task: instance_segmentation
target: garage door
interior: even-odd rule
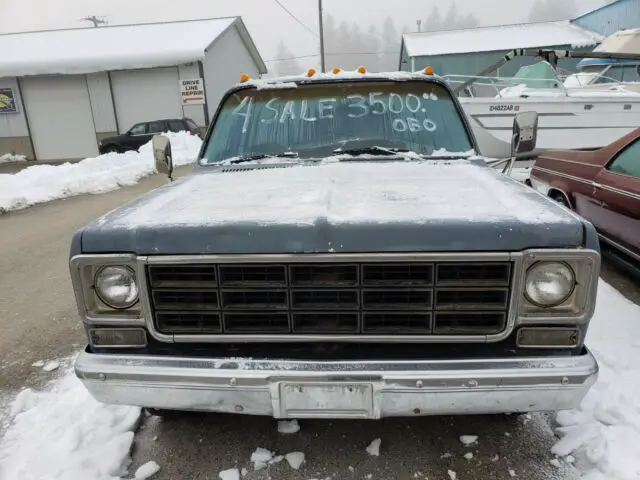
[[[74,159],[92,157],[98,155],[97,142],[86,80],[84,76],[50,76],[24,77],[20,82],[29,125],[37,159],[43,160]]]
[[[136,123],[168,118],[183,116],[180,93],[178,69],[174,67],[112,72],[111,76],[117,117],[120,133],[124,133]]]

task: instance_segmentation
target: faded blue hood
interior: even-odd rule
[[[198,169],[192,174],[151,192],[99,218],[84,228],[81,235],[82,251],[86,253],[111,252],[131,252],[139,254],[204,254],[368,252],[483,251],[517,251],[527,248],[581,246],[584,238],[583,224],[579,217],[526,186],[487,167],[461,160],[430,162],[387,162],[365,161],[292,166],[280,168],[223,169],[216,167]]]

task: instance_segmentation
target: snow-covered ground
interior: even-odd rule
[[[93,400],[70,369],[70,358],[59,362],[62,376],[39,393],[26,388],[11,404],[10,423],[0,448],[0,477],[4,480],[61,480],[71,479],[94,480],[111,480],[125,474],[130,461],[129,452],[140,413],[138,408],[104,405]],[[601,371],[599,379],[578,410],[558,413],[563,438],[553,446],[552,452],[559,457],[550,461],[574,463],[589,480],[630,480],[640,478],[640,308],[628,300],[607,283],[600,281],[597,307],[586,341],[599,360]],[[258,448],[250,460],[258,467],[284,459],[262,448]],[[151,459],[138,469],[136,478],[144,478],[162,468],[162,458]],[[285,457],[292,469],[298,468],[305,458],[303,452],[292,452]],[[278,429],[281,433],[294,434],[301,428],[297,422],[280,422]],[[221,479],[239,479],[242,472],[234,468],[221,472]],[[380,454],[379,447],[383,439],[374,440],[367,450],[370,455]],[[476,437],[461,438],[462,443],[476,441]]]
[[[6,153],[8,154],[4,154],[0,155],[0,164],[5,163],[24,162],[27,160],[25,156],[16,154]]]
[[[60,165],[34,165],[14,174],[0,174],[0,213],[23,208],[36,204],[76,195],[101,193],[136,183],[145,177],[156,172],[151,143],[149,142],[136,151],[132,151],[121,154],[111,153],[87,159],[77,163],[67,163]],[[174,166],[191,164],[196,158],[202,142],[201,139],[186,132],[170,133],[165,134],[171,141]]]

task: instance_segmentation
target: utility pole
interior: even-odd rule
[[[422,21],[420,20],[418,20],[416,21],[417,25],[417,30],[419,34],[421,31],[421,25]]]
[[[98,24],[105,24],[107,23],[105,20],[97,18],[95,15],[91,15],[93,16],[88,16],[83,18],[82,20],[88,21],[92,22],[94,27],[96,28],[100,25]]]
[[[326,72],[325,63],[324,40],[323,23],[323,9],[322,0],[318,0],[319,22],[320,49],[321,65],[321,72],[324,73]]]

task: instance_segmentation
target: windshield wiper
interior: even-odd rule
[[[339,148],[333,151],[333,155],[338,155],[345,154],[355,156],[367,154],[376,155],[396,155],[399,153],[405,153],[410,151],[408,149],[388,148],[387,148],[374,145],[370,146],[365,146],[356,148],[344,149]]]
[[[257,160],[265,159],[270,158],[292,158],[296,159],[300,157],[297,152],[280,152],[282,153],[258,154],[250,154],[238,157],[231,160],[225,160],[220,163],[233,164],[237,164],[249,162]]]

